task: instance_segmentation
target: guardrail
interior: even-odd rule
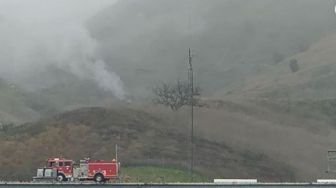
[[[0,182],[0,187],[44,187],[53,187],[57,186],[74,187],[92,186],[93,187],[97,186],[118,187],[152,187],[177,187],[181,188],[186,187],[213,187],[211,188],[218,187],[278,187],[319,187],[323,186],[328,187],[336,187],[336,179],[319,179],[315,182],[299,182],[295,183],[291,182],[259,182],[255,179],[214,179],[214,183],[113,183],[107,182],[109,183],[103,183],[99,184],[94,182],[55,182]]]
[[[242,184],[236,183],[228,184],[230,183],[170,183],[106,183],[100,184],[89,182],[82,182],[60,183],[52,182],[48,183],[38,182],[0,182],[0,187],[44,187],[42,186],[49,187],[61,186],[64,187],[87,187],[91,186],[93,187],[97,186],[112,187],[132,187],[161,187],[159,188],[168,187],[177,187],[181,188],[186,187],[213,187],[211,188],[218,187],[322,187],[320,186],[329,187],[336,187],[336,182],[327,182],[319,183],[315,182],[309,183],[311,182],[285,183],[279,183],[273,182],[265,183],[263,182],[247,184],[249,183]]]

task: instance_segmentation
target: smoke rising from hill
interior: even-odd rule
[[[113,3],[113,1],[95,1],[91,0],[77,1],[65,1],[35,0],[27,2],[18,0],[10,1],[2,0],[0,3],[0,44],[0,77],[29,89],[48,87],[55,81],[50,78],[36,76],[42,73],[48,72],[51,67],[73,74],[83,80],[93,80],[103,89],[111,92],[119,98],[123,98],[125,94],[122,82],[117,74],[113,72],[111,66],[107,66],[105,62],[100,58],[97,52],[97,42],[90,35],[84,24],[87,18],[91,16],[101,8]]]
[[[238,88],[245,87],[245,82],[265,71],[266,72],[277,64],[294,55],[305,51],[313,44],[325,36],[336,31],[336,17],[334,12],[335,0],[320,1],[316,0],[184,0],[121,0],[113,6],[102,11],[90,20],[90,30],[92,34],[99,42],[102,56],[112,65],[127,84],[127,88],[134,95],[144,95],[152,85],[159,81],[166,81],[175,82],[177,77],[184,79],[187,73],[186,64],[187,49],[191,47],[195,56],[193,60],[195,74],[195,81],[202,89],[204,95],[220,98]]]

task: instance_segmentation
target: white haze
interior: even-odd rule
[[[44,72],[52,66],[72,74],[83,80],[93,80],[103,89],[111,92],[119,98],[123,98],[125,94],[122,83],[119,76],[113,72],[99,56],[96,50],[97,46],[96,40],[92,38],[85,26],[85,21],[103,8],[113,4],[116,0],[9,0],[0,0],[0,77],[6,80],[20,85],[27,88],[34,89],[34,87],[48,87],[48,82],[44,83],[39,80],[39,74]],[[37,86],[36,83],[43,84]]]

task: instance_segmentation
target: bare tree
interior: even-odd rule
[[[290,69],[292,72],[293,73],[297,72],[299,69],[299,67],[297,59],[291,59],[289,65]]]
[[[4,123],[0,122],[0,132],[7,133],[14,125],[10,123]]]
[[[153,102],[157,104],[161,104],[169,107],[174,111],[175,111],[179,110],[182,106],[191,104],[191,90],[188,83],[178,80],[175,84],[171,84],[163,83],[160,85],[153,88],[153,92],[155,96]],[[194,87],[193,95],[196,96],[200,95],[200,88],[198,87]],[[198,100],[194,98],[194,102],[193,100],[194,105],[198,105]]]

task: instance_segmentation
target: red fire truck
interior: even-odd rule
[[[49,158],[46,162],[46,167],[37,169],[37,176],[32,179],[37,180],[45,180],[50,179],[48,180],[67,181],[73,181],[80,180],[78,181],[89,180],[93,180],[97,182],[102,182],[107,181],[113,179],[117,179],[119,174],[118,173],[120,165],[115,159],[111,160],[92,160],[88,158],[82,160],[78,163],[76,163],[72,160],[60,157],[58,158]]]

